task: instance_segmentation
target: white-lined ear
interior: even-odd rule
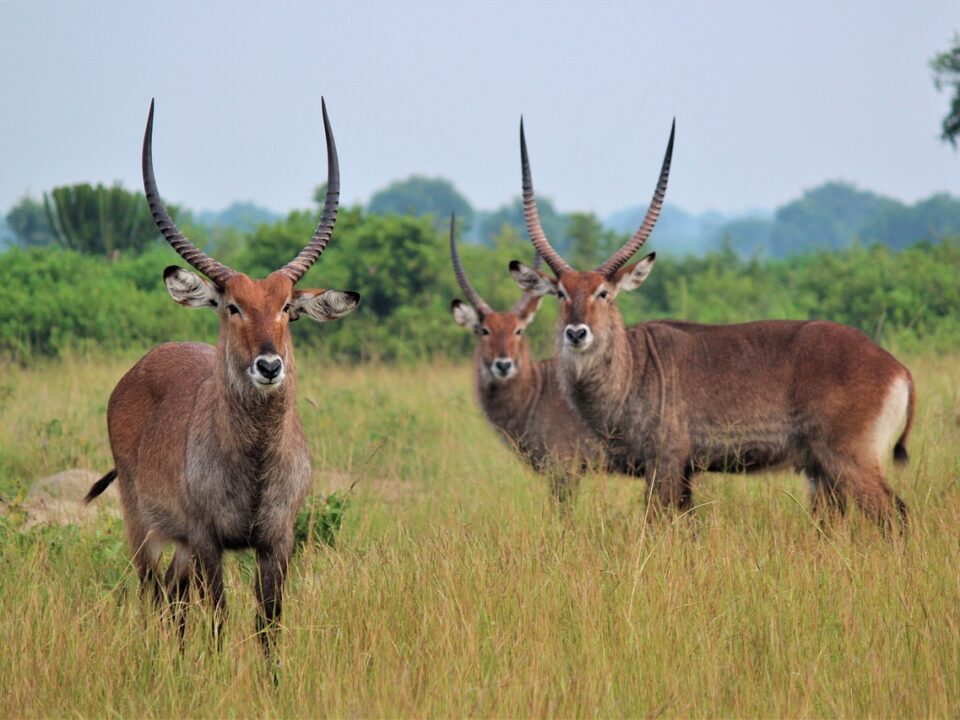
[[[358,305],[360,301],[360,295],[352,291],[322,290],[296,290],[293,295],[290,305],[290,320],[297,320],[302,312],[317,322],[325,322],[338,319],[352,312]]]
[[[656,257],[655,253],[651,253],[639,261],[620,270],[614,278],[613,282],[618,292],[628,292],[639,288],[643,283],[649,274],[654,264]]]
[[[474,332],[478,331],[480,320],[479,315],[475,309],[470,305],[455,298],[451,304],[451,310],[454,318],[457,324]]]
[[[218,308],[222,297],[222,292],[216,285],[194,273],[176,266],[170,266],[165,269],[163,276],[164,285],[172,298],[178,303],[186,307],[195,308],[205,307],[212,308]]]
[[[530,293],[525,293],[523,298],[516,304],[514,311],[522,323],[521,327],[525,328],[533,321],[540,306],[543,296]]]
[[[541,296],[556,293],[558,281],[539,271],[518,261],[510,261],[509,268],[512,276],[522,290]]]

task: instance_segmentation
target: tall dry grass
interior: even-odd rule
[[[216,716],[789,716],[956,717],[960,709],[960,357],[909,359],[920,393],[910,466],[891,479],[912,510],[908,539],[887,541],[856,512],[824,534],[808,517],[805,484],[796,475],[705,476],[695,484],[696,512],[672,521],[643,521],[643,483],[605,476],[586,478],[569,518],[554,512],[543,482],[520,466],[486,426],[472,400],[470,369],[457,365],[411,369],[327,367],[305,356],[300,361],[300,410],[311,439],[318,492],[357,481],[337,549],[309,548],[293,562],[279,647],[280,681],[275,688],[252,635],[254,612],[249,564],[233,560],[228,565],[229,614],[224,649],[217,653],[209,641],[210,616],[203,607],[192,608],[184,653],[169,630],[139,601],[119,523],[106,517],[85,528],[17,530],[9,517],[0,529],[0,716]],[[0,488],[8,499],[31,480],[67,467],[110,467],[104,415],[110,388],[134,358],[73,357],[60,364],[13,370],[0,403]]]

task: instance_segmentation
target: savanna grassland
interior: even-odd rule
[[[856,512],[822,532],[808,515],[805,483],[793,474],[703,477],[695,487],[696,510],[688,516],[647,521],[642,482],[607,476],[587,477],[567,518],[555,512],[542,480],[523,468],[486,425],[472,397],[472,370],[465,364],[397,368],[332,366],[303,352],[299,358],[299,407],[312,444],[316,493],[349,497],[336,545],[310,544],[294,559],[286,596],[278,685],[274,686],[253,633],[252,570],[245,556],[231,556],[227,576],[229,614],[222,652],[209,641],[210,615],[200,606],[191,609],[185,648],[180,654],[174,633],[139,600],[120,521],[106,512],[81,526],[24,526],[19,507],[31,482],[66,468],[109,469],[111,463],[105,425],[105,406],[112,386],[137,356],[74,355],[21,367],[10,365],[0,387],[0,491],[8,507],[0,526],[0,717],[471,716],[604,716],[957,717],[960,702],[960,356],[907,356],[920,393],[909,467],[892,473],[892,483],[912,509],[908,538],[888,540]]]

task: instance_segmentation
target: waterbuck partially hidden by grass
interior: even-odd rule
[[[265,647],[269,648],[271,629],[280,618],[282,587],[294,540],[294,521],[308,491],[311,468],[307,442],[295,408],[296,370],[289,324],[303,314],[321,323],[349,314],[359,303],[358,293],[329,290],[297,290],[293,288],[326,248],[336,221],[339,193],[338,157],[325,105],[322,109],[327,151],[328,185],[322,218],[313,236],[296,258],[261,281],[226,267],[197,248],[176,228],[159,195],[152,165],[152,135],[154,108],[151,103],[144,139],[142,165],[146,197],[160,231],[178,253],[207,279],[175,266],[164,270],[165,289],[184,307],[213,309],[219,316],[220,330],[216,347],[194,343],[168,343],[151,350],[117,383],[108,405],[108,430],[116,468],[95,484],[87,496],[88,503],[118,477],[127,533],[142,589],[183,601],[195,577],[217,611],[217,632],[225,609],[221,555],[226,550],[253,548],[259,565],[256,592],[259,605],[257,628]],[[176,549],[161,586],[159,565],[163,543],[172,541]]]
[[[579,272],[567,264],[549,243],[539,223],[522,122],[521,151],[525,219],[533,245],[553,271],[553,277],[513,260],[509,267],[520,288],[538,295],[555,294],[559,301],[557,373],[564,394],[618,462],[643,472],[651,485],[651,494],[664,505],[687,510],[691,505],[691,479],[699,471],[753,471],[787,463],[807,475],[816,512],[832,506],[842,512],[851,496],[865,513],[886,528],[896,511],[905,522],[907,508],[886,483],[884,469],[892,446],[895,460],[907,460],[906,442],[913,419],[915,398],[910,371],[857,329],[825,321],[763,321],[734,325],[709,325],[681,322],[648,322],[627,328],[615,302],[618,294],[638,289],[654,266],[655,254],[623,267],[648,238],[658,218],[666,190],[674,139],[671,133],[656,190],[641,227],[625,245],[593,271]]]
[[[450,249],[454,272],[469,304],[456,299],[452,301],[451,308],[455,321],[479,336],[475,358],[478,398],[485,415],[513,449],[538,472],[547,476],[553,496],[560,501],[568,500],[581,474],[589,468],[601,465],[604,456],[600,443],[567,404],[558,385],[554,359],[534,362],[524,332],[538,310],[542,297],[526,291],[508,312],[495,312],[470,284],[460,259],[455,237],[455,218],[451,216]],[[537,255],[533,268],[539,267],[541,257]]]

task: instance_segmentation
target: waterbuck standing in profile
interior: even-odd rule
[[[641,227],[623,247],[593,271],[579,272],[567,264],[548,242],[539,222],[522,122],[520,132],[524,213],[531,242],[553,271],[553,277],[513,260],[510,271],[522,289],[537,295],[554,294],[559,301],[557,373],[564,394],[617,461],[644,473],[661,505],[687,510],[691,505],[691,479],[699,471],[754,471],[786,463],[807,474],[816,512],[832,506],[843,513],[847,497],[852,497],[865,514],[887,527],[896,513],[905,522],[907,508],[886,483],[884,469],[892,446],[894,460],[907,460],[906,443],[913,419],[915,398],[911,374],[902,364],[855,328],[824,321],[763,321],[732,325],[709,325],[681,322],[648,322],[627,328],[615,301],[618,294],[639,288],[653,267],[655,254],[624,266],[649,237],[660,213],[667,185],[674,139],[672,128],[657,187]]]
[[[151,102],[143,146],[142,168],[146,198],[161,233],[184,259],[209,280],[175,266],[164,270],[164,285],[173,299],[185,307],[213,309],[220,317],[217,347],[195,343],[166,343],[153,349],[122,377],[110,397],[107,420],[115,468],[93,486],[86,498],[88,503],[118,477],[127,535],[143,590],[152,589],[158,601],[165,592],[180,607],[195,577],[215,608],[217,635],[225,608],[221,557],[225,550],[252,548],[257,554],[258,574],[255,589],[259,605],[257,628],[266,650],[280,616],[282,587],[294,540],[294,521],[308,490],[311,469],[307,441],[295,408],[296,371],[289,323],[304,315],[322,323],[342,317],[358,306],[359,294],[332,290],[298,290],[293,288],[320,256],[330,240],[336,220],[339,194],[338,157],[325,106],[322,110],[327,151],[328,183],[322,218],[312,238],[297,257],[263,280],[255,280],[222,264],[198,250],[176,227],[159,196],[152,164],[152,135],[154,108]],[[161,586],[159,565],[164,542],[175,543],[174,554]],[[179,627],[182,638],[184,616],[179,608]]]
[[[599,442],[568,405],[558,385],[554,359],[533,362],[528,341],[523,333],[538,311],[542,296],[526,291],[508,312],[495,312],[470,284],[460,259],[455,237],[455,218],[451,215],[450,250],[455,276],[469,303],[454,299],[451,308],[455,322],[478,335],[478,345],[475,356],[478,398],[485,415],[512,448],[539,473],[547,475],[553,497],[562,502],[569,498],[580,475],[589,468],[600,465],[604,456]],[[541,257],[537,255],[533,268],[539,267]]]

